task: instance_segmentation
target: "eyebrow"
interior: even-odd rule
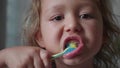
[[[63,7],[65,6],[61,5],[56,5],[51,8],[46,9],[45,11],[49,12],[62,11],[65,9]]]
[[[52,7],[52,8],[47,8],[45,9],[46,14],[48,13],[49,14],[54,12],[62,12],[65,11],[65,6],[64,5],[58,5],[57,3],[56,5],[53,5],[49,7]],[[93,9],[96,9],[96,5],[93,5],[93,4],[79,4],[77,9],[81,9],[85,7],[89,7]],[[90,6],[91,6],[91,7]]]

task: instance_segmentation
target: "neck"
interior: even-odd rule
[[[94,65],[93,60],[90,60],[86,62],[76,65],[67,65],[62,62],[61,62],[58,60],[56,64],[56,68],[94,68]]]

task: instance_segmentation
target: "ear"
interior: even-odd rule
[[[41,48],[45,48],[44,41],[40,32],[37,32],[35,38],[35,39],[37,43]]]

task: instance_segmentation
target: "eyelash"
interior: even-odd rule
[[[78,17],[81,19],[93,19],[95,17],[93,15],[89,14],[82,14]]]
[[[82,14],[78,16],[80,17],[78,18],[88,20],[90,19],[93,19],[95,17],[91,14]],[[64,18],[64,16],[60,15],[56,15],[58,16],[54,16],[51,20],[52,21],[62,21]]]
[[[60,15],[58,15],[54,17],[50,20],[55,21],[60,21],[65,18],[63,17],[65,16]]]

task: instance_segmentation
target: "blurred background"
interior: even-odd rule
[[[22,45],[21,38],[21,33],[24,17],[25,19],[25,13],[27,12],[28,8],[30,5],[31,0],[0,0],[0,49],[4,49],[3,48],[15,46]]]
[[[0,49],[7,48],[5,47],[10,47],[20,45],[22,45],[21,38],[21,33],[22,27],[23,23],[22,25],[25,16],[26,10],[27,12],[29,5],[30,7],[31,0],[0,0]],[[113,9],[112,9],[114,13],[112,14],[116,15],[118,24],[120,23],[120,6],[119,8],[120,4],[120,0],[111,0],[112,2]]]
[[[31,1],[32,0],[0,0],[0,50],[4,48],[16,46],[22,45],[21,36],[22,27],[25,15],[30,5]],[[111,0],[112,2],[112,6],[113,14],[116,16],[117,20],[117,24],[120,25],[120,0]],[[120,61],[118,62],[119,64],[120,62]]]

